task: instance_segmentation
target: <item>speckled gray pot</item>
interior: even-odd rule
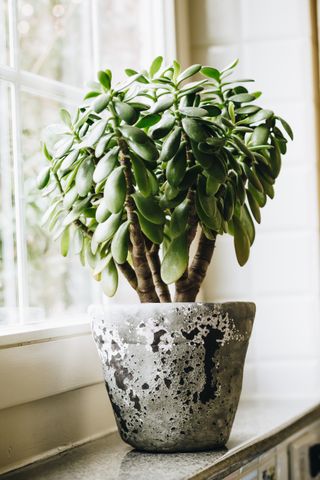
[[[120,433],[124,441],[141,450],[162,452],[193,451],[222,447],[228,440],[240,396],[244,362],[255,313],[254,303],[235,302],[222,304],[210,303],[188,303],[93,306],[91,310],[93,333],[102,362],[106,384]]]

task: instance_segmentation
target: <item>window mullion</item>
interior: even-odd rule
[[[13,146],[13,171],[14,185],[15,207],[16,233],[17,259],[18,287],[19,317],[20,324],[25,322],[28,305],[27,261],[25,214],[23,176],[23,163],[21,151],[21,123],[20,100],[20,88],[19,75],[18,75],[11,91],[12,105],[12,128],[13,136],[12,140]],[[9,20],[10,40],[12,60],[13,65],[16,71],[19,72],[19,60],[17,22],[17,4],[16,0],[12,0],[9,4]]]

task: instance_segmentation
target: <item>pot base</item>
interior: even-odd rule
[[[98,347],[103,366],[106,384],[122,439],[139,450],[154,452],[186,452],[221,448],[228,440],[240,396],[244,361],[256,307],[252,303],[236,302],[223,304],[187,303],[129,305],[124,306],[112,305],[105,307],[92,308],[94,338]]]

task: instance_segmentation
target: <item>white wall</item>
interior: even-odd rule
[[[312,396],[320,392],[319,289],[319,244],[315,107],[316,101],[314,95],[310,4],[308,0],[189,0],[190,45],[192,62],[222,67],[239,56],[238,78],[256,78],[255,89],[263,90],[263,96],[259,103],[274,110],[289,121],[295,133],[295,140],[289,147],[283,163],[283,169],[276,187],[276,197],[262,210],[262,225],[257,227],[257,235],[248,264],[243,268],[238,267],[233,250],[232,237],[219,238],[217,251],[202,293],[207,300],[254,300],[258,306],[254,332],[248,356],[243,393],[248,396],[272,395],[287,396],[305,395]]]

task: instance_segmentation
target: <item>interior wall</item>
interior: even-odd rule
[[[317,175],[317,140],[315,111],[319,101],[315,94],[313,53],[312,4],[307,0],[188,0],[191,63],[199,63],[222,67],[236,58],[240,59],[237,78],[256,78],[254,90],[262,90],[263,95],[258,104],[271,108],[291,124],[295,135],[294,142],[290,143],[276,187],[276,197],[262,210],[262,224],[257,227],[257,235],[248,264],[242,268],[237,265],[231,237],[219,237],[216,252],[203,289],[203,297],[207,300],[254,300],[257,305],[257,314],[245,373],[244,396],[311,396],[319,394],[320,373],[319,350],[319,241]]]

